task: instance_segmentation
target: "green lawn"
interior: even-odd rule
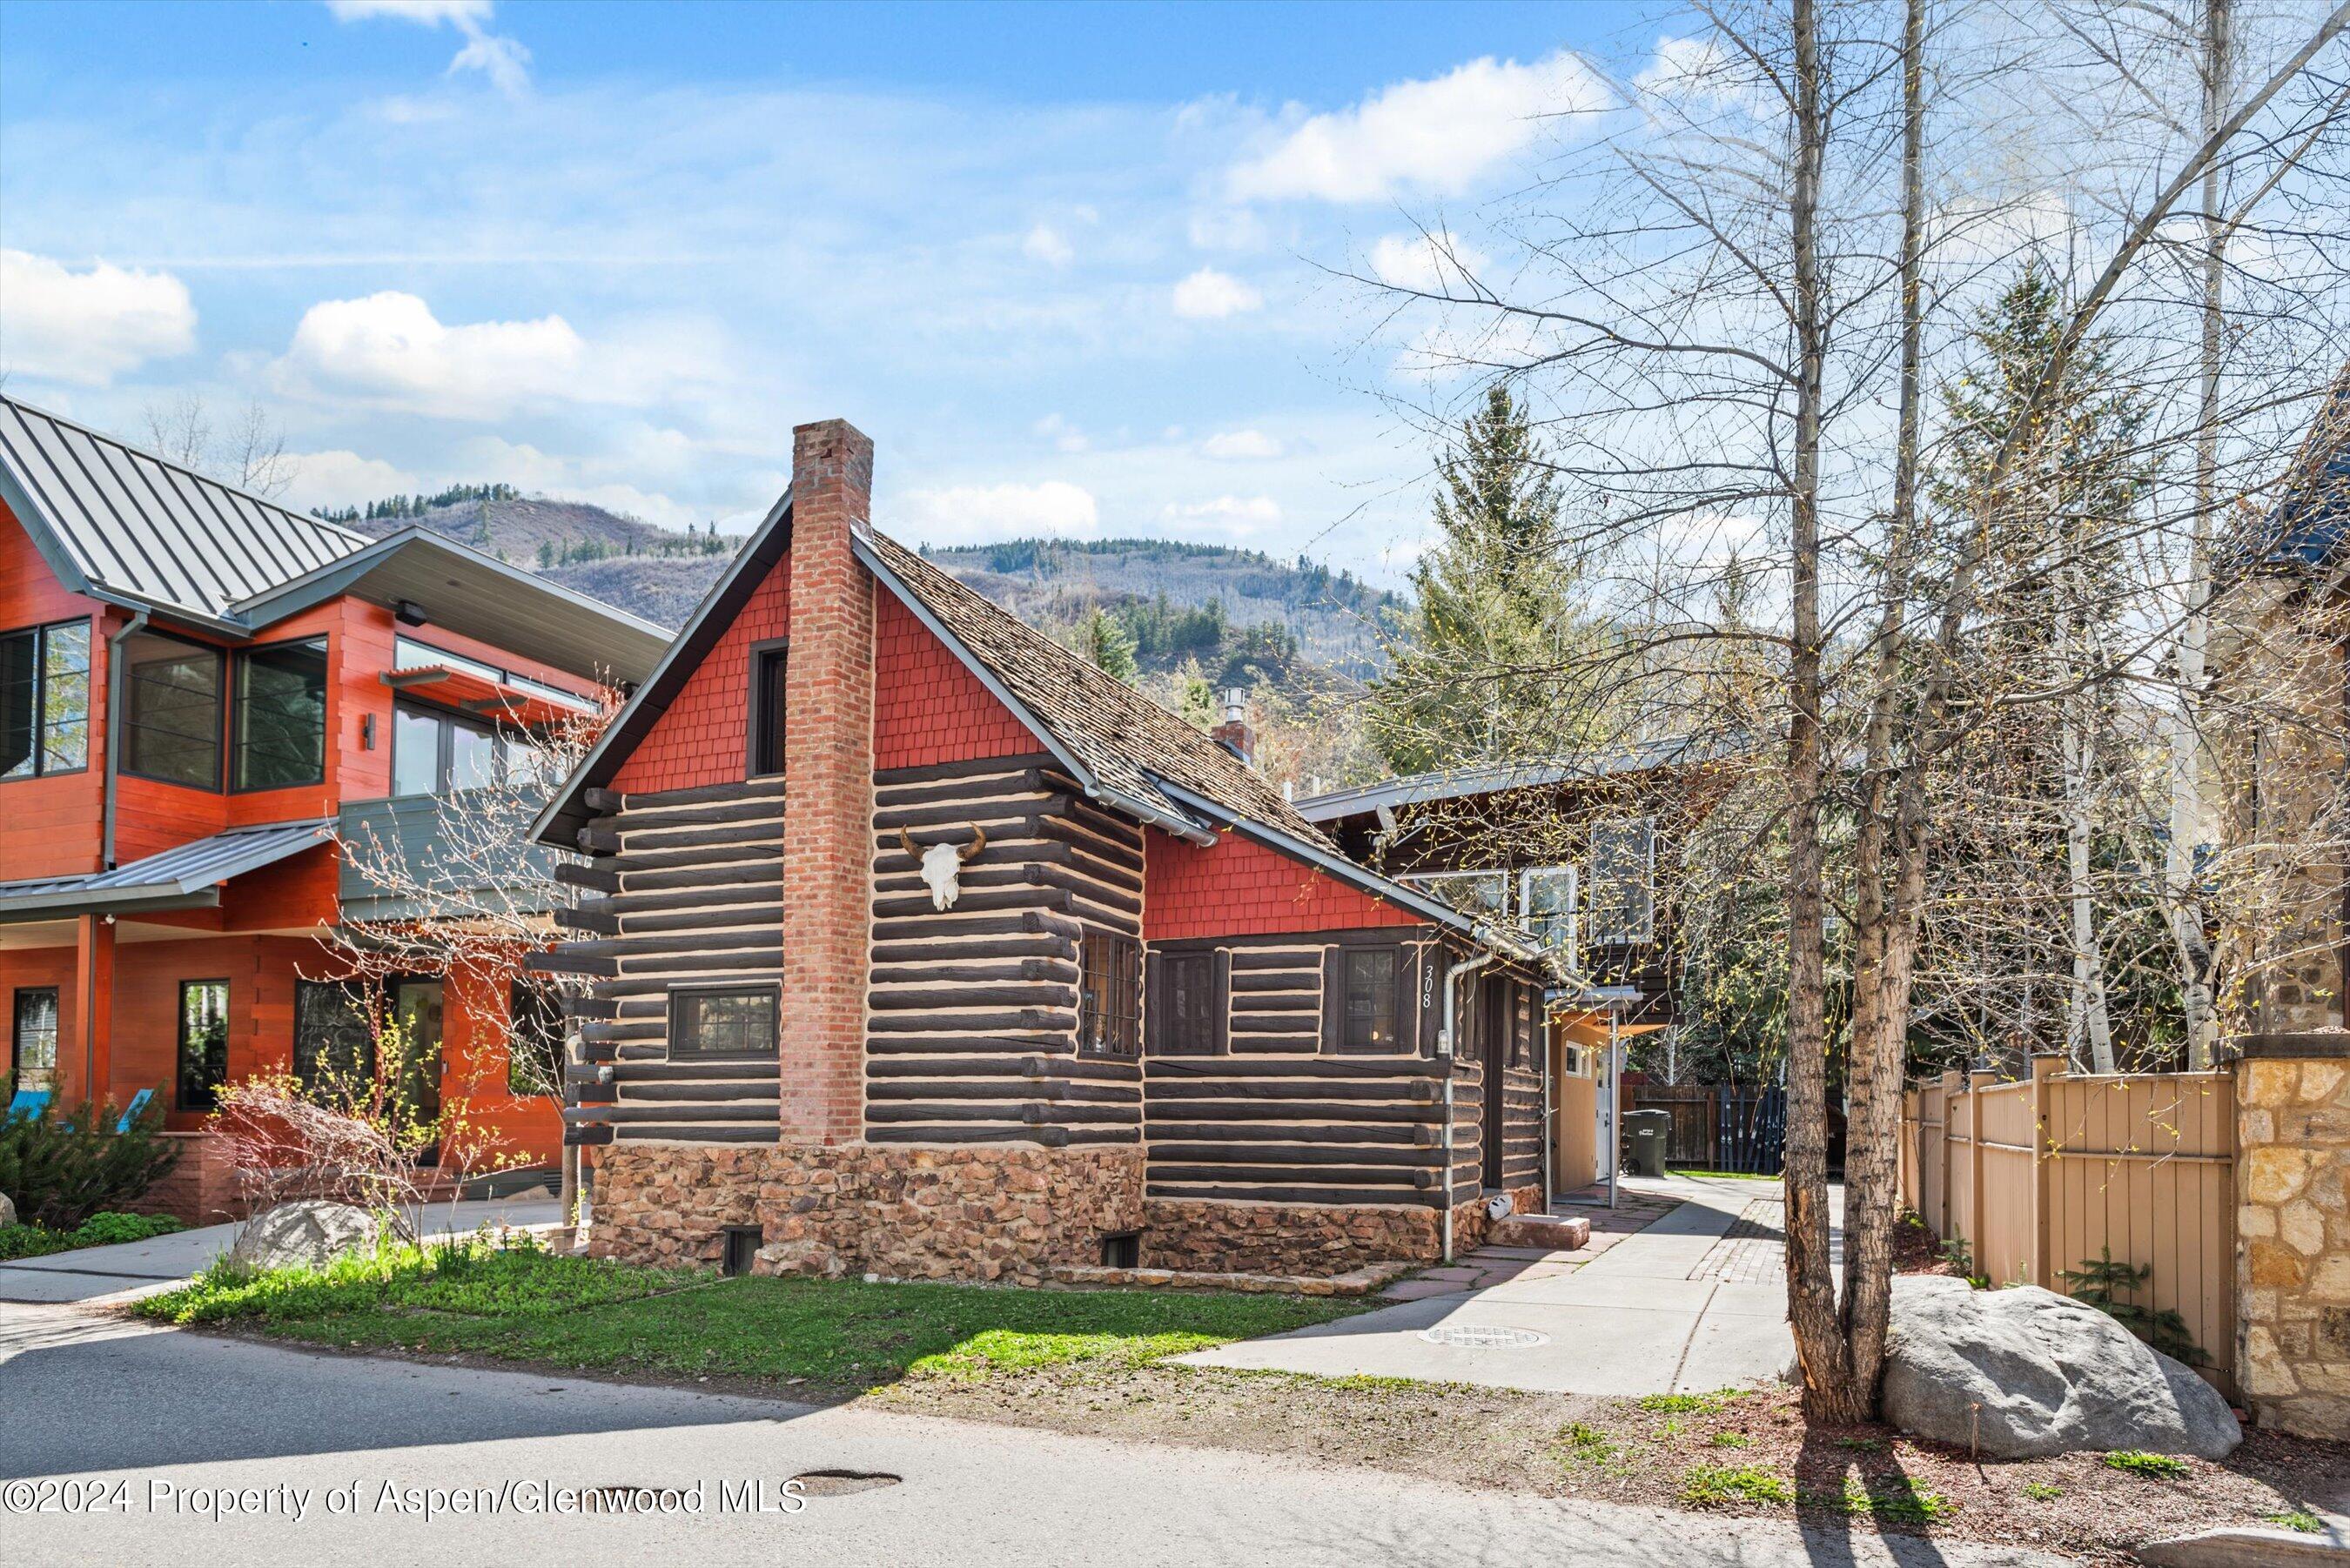
[[[910,1375],[969,1378],[1057,1364],[1101,1360],[1134,1363],[1347,1315],[1365,1304],[1322,1298],[1143,1291],[1051,1291],[769,1278],[717,1279],[473,1243],[445,1249],[391,1248],[378,1257],[343,1259],[328,1271],[286,1271],[244,1279],[224,1270],[138,1304],[140,1314],[173,1323],[233,1324],[276,1336],[335,1345],[473,1354],[586,1369],[749,1377],[794,1383],[795,1393],[852,1393]]]

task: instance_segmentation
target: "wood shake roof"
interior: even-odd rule
[[[1040,725],[1107,787],[1180,818],[1194,815],[1179,800],[1160,789],[1161,781],[1181,787],[1241,816],[1274,827],[1316,846],[1330,845],[1323,832],[1302,816],[1259,775],[1208,735],[1023,622],[892,538],[870,531],[860,535],[886,569],[966,650],[998,678],[1027,721]]]

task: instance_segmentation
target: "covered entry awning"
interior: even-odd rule
[[[230,829],[104,872],[0,883],[0,924],[85,915],[206,907],[218,903],[221,882],[283,859],[331,839],[333,819],[315,819]]]

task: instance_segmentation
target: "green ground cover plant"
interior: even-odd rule
[[[112,1211],[96,1212],[68,1231],[24,1222],[0,1227],[0,1261],[36,1257],[85,1248],[120,1244],[143,1241],[185,1229],[184,1222],[168,1216],[136,1215]]]
[[[1684,1474],[1679,1494],[1682,1501],[1697,1506],[1716,1506],[1741,1501],[1763,1504],[1790,1504],[1795,1501],[1794,1486],[1785,1477],[1757,1465],[1730,1466],[1702,1463],[1690,1467]]]
[[[967,1285],[717,1276],[636,1267],[473,1240],[452,1244],[395,1244],[328,1266],[247,1274],[220,1264],[187,1286],[144,1301],[135,1310],[165,1322],[239,1326],[278,1337],[352,1347],[472,1355],[579,1368],[768,1380],[826,1394],[854,1392],[908,1376],[964,1380],[1090,1361],[1128,1366],[1236,1339],[1306,1325],[1362,1310],[1362,1304],[1323,1298],[1180,1292],[1011,1290]]]
[[[2192,1472],[2187,1461],[2177,1457],[2136,1450],[2117,1450],[2105,1454],[2102,1462],[2109,1468],[2154,1479],[2183,1479]]]

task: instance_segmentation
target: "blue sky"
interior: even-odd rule
[[[1665,26],[1628,5],[675,6],[367,0],[241,6],[14,4],[0,15],[0,363],[10,392],[135,437],[149,406],[193,391],[224,414],[258,399],[286,428],[302,505],[478,478],[597,500],[664,524],[745,521],[782,487],[793,422],[845,415],[879,443],[877,521],[901,536],[941,543],[1034,533],[1169,535],[1313,554],[1391,581],[1423,533],[1429,443],[1396,404],[1443,403],[1373,297],[1327,269],[1424,272],[1416,222],[1492,258],[1508,203],[1611,100],[1607,78],[1651,60]]]

